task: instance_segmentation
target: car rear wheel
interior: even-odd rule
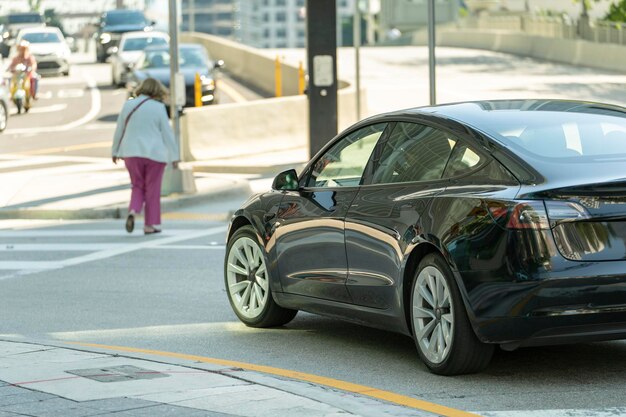
[[[253,228],[249,226],[244,226],[236,231],[228,242],[225,260],[225,283],[229,301],[234,312],[243,323],[251,327],[271,327],[284,325],[293,319],[297,313],[297,310],[285,309],[276,304],[271,293],[270,280],[265,252],[259,243]]]
[[[444,259],[439,254],[428,254],[420,263],[414,278],[411,293],[411,320],[414,338],[420,358],[433,373],[444,375],[455,375],[479,372],[488,366],[494,350],[494,346],[480,342],[473,331],[457,286],[450,269]]]

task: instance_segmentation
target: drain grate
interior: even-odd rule
[[[135,380],[144,380],[168,377],[170,375],[164,374],[159,372],[130,365],[121,365],[112,367],[69,370],[64,372],[74,375],[100,382],[117,382]]]

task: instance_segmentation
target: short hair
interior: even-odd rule
[[[153,78],[148,78],[142,81],[135,91],[135,96],[145,95],[159,101],[164,101],[166,97],[169,93],[168,89],[158,80]]]

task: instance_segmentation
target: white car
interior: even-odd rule
[[[37,28],[28,28],[20,30],[16,40],[16,47],[23,41],[29,41],[31,53],[35,56],[37,63],[37,73],[44,75],[69,75],[70,69],[69,59],[71,54],[69,46],[60,30],[55,27],[39,27]]]
[[[129,32],[124,34],[121,39],[118,47],[114,47],[108,52],[112,55],[110,59],[112,71],[112,84],[115,86],[124,86],[127,81],[127,77],[132,65],[137,61],[144,49],[150,46],[160,46],[169,44],[169,37],[166,33],[156,32],[146,32],[140,31],[138,32]]]

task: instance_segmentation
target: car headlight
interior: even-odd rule
[[[10,36],[10,32],[8,31],[4,31],[6,32],[2,33],[2,38],[4,39],[8,39]]]
[[[207,88],[214,89],[215,87],[215,83],[214,79],[206,77],[201,77],[202,85]]]
[[[109,43],[112,39],[112,37],[110,33],[102,33],[100,36],[100,42],[103,44],[105,44]]]

